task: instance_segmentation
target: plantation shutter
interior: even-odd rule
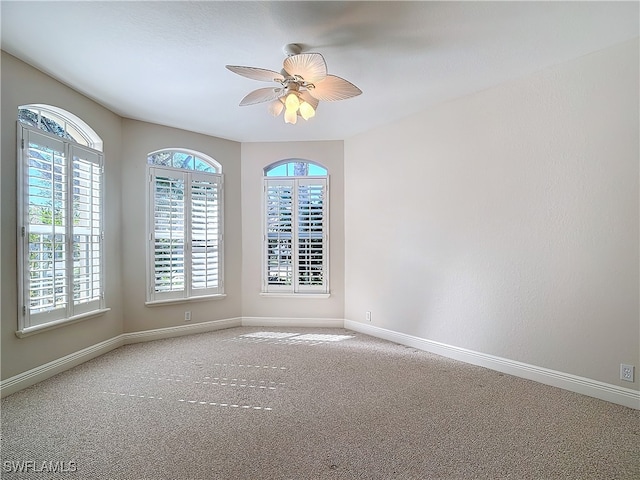
[[[222,213],[221,202],[221,177],[217,175],[207,175],[192,173],[191,186],[191,261],[192,295],[201,295],[214,294],[222,292],[222,282],[220,254],[222,241],[221,222]]]
[[[263,292],[300,293],[328,293],[327,260],[327,177],[309,177],[307,178],[265,178],[265,267]]]
[[[325,291],[325,277],[326,223],[325,207],[326,181],[319,182],[316,178],[297,179],[297,259],[298,283],[299,291]]]
[[[265,188],[266,196],[266,231],[265,235],[266,243],[266,291],[291,291],[294,279],[293,264],[293,210],[294,180],[281,180],[277,181],[267,180]]]
[[[101,186],[102,182],[102,155],[88,149],[77,146],[71,146],[71,155],[73,162],[73,179],[72,224],[73,246],[72,258],[73,264],[73,292],[74,314],[84,313],[99,308],[103,295],[103,274],[101,266],[103,237],[102,224]]]
[[[158,168],[150,168],[150,200],[152,208],[149,260],[152,272],[150,300],[176,299],[221,293],[223,289],[221,252],[222,248],[222,175]]]
[[[18,254],[21,261],[22,281],[19,294],[23,301],[21,329],[68,318],[101,308],[104,303],[101,261],[102,237],[102,167],[103,157],[101,153],[19,125],[21,153],[18,176],[22,180],[18,188],[21,196],[20,215],[22,223]]]
[[[152,220],[151,259],[153,274],[152,293],[155,298],[178,298],[184,296],[185,286],[185,230],[185,172],[159,169],[151,169],[153,173],[151,177],[152,186],[151,191],[151,199],[153,216]]]

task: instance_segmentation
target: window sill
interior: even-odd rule
[[[38,325],[21,329],[15,332],[16,336],[19,338],[24,338],[35,334],[44,332],[92,318],[103,315],[111,310],[110,308],[104,308],[102,309],[96,310],[75,316]]]
[[[226,298],[226,294],[216,294],[214,295],[207,295],[194,297],[184,298],[180,298],[161,300],[157,300],[149,301],[145,302],[145,306],[150,307],[162,306],[167,305],[184,303],[201,302],[203,301],[218,300]]]
[[[267,292],[261,292],[259,295],[263,297],[282,298],[288,298],[311,299],[326,299],[330,297],[330,293],[321,293],[323,294],[315,293],[289,293]]]

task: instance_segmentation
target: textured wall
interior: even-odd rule
[[[2,184],[1,219],[2,250],[1,273],[2,282],[1,325],[2,379],[7,378],[118,335],[122,330],[122,292],[120,283],[121,243],[120,206],[121,146],[121,119],[117,116],[94,102],[2,51],[1,89],[2,121]],[[102,316],[20,339],[16,337],[17,323],[16,210],[16,126],[18,106],[31,103],[41,103],[56,106],[75,114],[91,126],[104,141],[105,165],[105,214],[106,306],[112,310]]]
[[[241,302],[240,279],[241,264],[240,157],[240,147],[239,143],[168,127],[127,119],[123,119],[123,156],[126,160],[123,166],[121,182],[124,208],[122,213],[123,233],[123,278],[125,313],[125,332],[132,332],[180,325],[184,325],[184,311],[191,311],[191,323],[239,317]],[[221,164],[224,177],[224,230],[225,240],[224,273],[226,298],[221,299],[182,303],[149,307],[145,306],[146,296],[146,233],[147,183],[146,170],[147,154],[161,149],[181,147],[201,152],[213,158]]]
[[[242,316],[254,317],[344,318],[344,256],[343,141],[328,141],[326,142],[252,143],[242,143],[242,207],[243,241],[242,245],[243,261],[243,297]],[[275,162],[288,158],[300,158],[317,162],[325,166],[329,172],[330,206],[329,219],[330,291],[331,295],[329,299],[287,298],[261,297],[262,227],[262,188],[263,168]]]
[[[636,40],[550,68],[528,77],[444,104],[399,122],[345,141],[345,318],[365,322],[365,311],[371,311],[373,325],[431,340],[631,388],[639,386],[619,381],[619,363],[640,364],[638,195],[639,159],[638,44]]]

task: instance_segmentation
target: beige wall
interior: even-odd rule
[[[320,318],[329,319],[344,319],[344,230],[343,141],[325,141],[324,142],[250,143],[242,143],[242,188],[243,236],[242,241],[243,263],[242,271],[243,285],[242,316],[249,317]],[[314,161],[326,167],[329,172],[330,210],[329,215],[330,295],[329,299],[297,299],[260,296],[261,288],[262,236],[262,188],[263,168],[275,162],[290,158],[299,158]]]
[[[240,147],[239,143],[181,130],[128,119],[123,119],[123,165],[121,182],[123,203],[122,228],[123,288],[126,293],[124,297],[125,319],[125,332],[132,332],[180,325],[184,325],[184,311],[191,311],[191,324],[214,320],[239,317],[241,305],[241,292],[240,288],[242,255],[241,246],[241,220]],[[146,165],[147,153],[171,147],[181,147],[201,152],[213,158],[221,164],[224,177],[224,220],[225,252],[224,261],[226,298],[220,299],[149,307],[145,306],[146,294],[146,227],[147,190]]]
[[[192,311],[192,323],[238,317],[325,319],[346,319],[364,322],[365,311],[372,311],[371,324],[397,332],[638,390],[638,385],[618,380],[619,363],[640,366],[639,257],[639,158],[638,41],[634,41],[568,62],[514,82],[443,104],[407,119],[341,142],[239,143],[119,117],[98,104],[10,56],[2,53],[1,266],[1,317],[2,379],[7,378],[121,334],[184,324],[184,310]],[[21,339],[16,338],[16,107],[25,103],[47,103],[73,112],[92,126],[105,141],[107,304],[112,310],[103,316]],[[167,147],[184,147],[201,151],[221,162],[225,174],[226,298],[222,300],[145,308],[145,159],[148,152]],[[284,158],[302,158],[322,163],[330,170],[330,298],[325,300],[260,297],[261,280],[262,168]]]
[[[1,63],[2,142],[1,209],[1,306],[1,341],[2,379],[7,378],[113,337],[122,332],[123,322],[121,279],[121,248],[122,234],[120,221],[121,215],[121,119],[101,106],[2,51]],[[72,112],[91,126],[103,139],[105,146],[105,221],[106,305],[112,310],[102,316],[20,339],[15,336],[17,324],[16,217],[16,123],[18,106],[30,103],[40,103],[52,105]]]
[[[515,82],[452,101],[417,115],[345,141],[345,317],[365,324],[365,311],[372,311],[372,325],[406,334],[638,390],[638,374],[634,384],[619,381],[619,363],[640,364],[639,264],[639,157],[638,44],[636,40],[553,67]]]

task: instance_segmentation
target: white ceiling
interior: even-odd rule
[[[120,115],[243,142],[322,140],[344,139],[456,97],[470,94],[639,36],[639,2],[288,2],[119,2],[30,2],[1,0],[2,49],[90,97]],[[290,126],[267,112],[267,104],[239,107],[238,103],[249,91],[270,85],[241,77],[225,69],[226,64],[254,66],[280,71],[285,56],[281,48],[288,43],[302,43],[309,51],[323,53],[330,73],[347,79],[362,89],[363,95],[343,101],[320,103],[316,118]]]

